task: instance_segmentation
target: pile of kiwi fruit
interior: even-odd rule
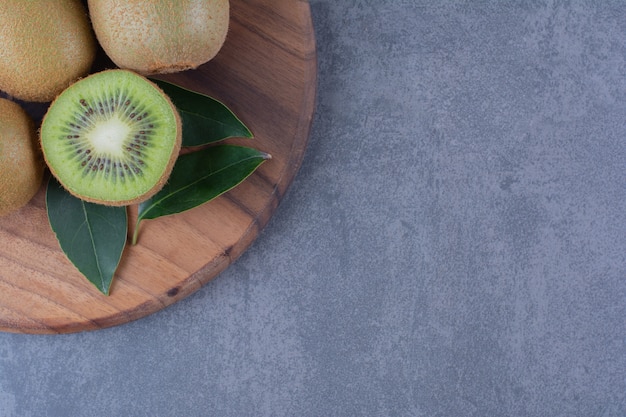
[[[192,70],[214,58],[225,42],[229,23],[229,0],[82,0],[3,0],[0,6],[0,153],[0,217],[17,211],[31,200],[41,186],[46,168],[68,192],[86,201],[105,205],[120,206],[140,203],[158,192],[167,181],[181,148],[181,119],[176,108],[164,92],[146,76]],[[31,103],[41,103],[45,110],[40,125],[24,110]],[[94,70],[98,54],[105,54],[113,65],[109,68]]]

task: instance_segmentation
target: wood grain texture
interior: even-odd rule
[[[43,187],[30,203],[19,211],[0,219],[0,331],[29,333],[66,333],[101,329],[135,320],[162,309],[194,292],[225,269],[249,247],[269,220],[299,169],[306,146],[315,105],[316,83],[315,41],[308,2],[296,0],[231,0],[231,22],[226,44],[215,59],[196,70],[160,77],[220,99],[236,113],[255,135],[255,139],[233,139],[228,142],[250,146],[271,154],[273,158],[266,162],[241,185],[215,200],[185,213],[143,222],[137,245],[126,248],[109,296],[104,296],[76,270],[61,251],[47,220]],[[130,208],[131,219],[137,210]],[[45,111],[40,105],[35,111]],[[102,66],[108,65],[105,57]]]

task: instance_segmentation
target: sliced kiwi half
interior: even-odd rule
[[[114,206],[132,205],[144,201],[161,189],[167,180],[180,150],[182,133],[180,116],[169,98],[150,80],[129,70],[114,69],[95,73],[74,83],[59,95],[51,104],[42,122],[40,136],[43,153],[51,172],[65,189],[77,197],[89,202]]]

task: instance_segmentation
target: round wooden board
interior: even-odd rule
[[[227,41],[215,59],[196,70],[160,77],[219,99],[235,112],[254,134],[254,139],[236,139],[229,142],[253,147],[273,155],[256,172],[237,187],[219,198],[187,212],[143,223],[137,245],[126,247],[109,296],[104,296],[75,269],[62,252],[47,220],[43,187],[27,206],[12,214],[0,219],[0,331],[27,333],[67,333],[105,328],[135,320],[160,310],[194,292],[230,265],[254,240],[267,223],[299,169],[307,142],[315,106],[316,84],[316,60],[314,35],[308,2],[299,0],[231,0],[231,22]]]

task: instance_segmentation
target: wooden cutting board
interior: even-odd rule
[[[143,222],[137,245],[126,247],[109,296],[104,296],[75,269],[62,252],[47,220],[43,188],[25,208],[0,219],[0,331],[27,333],[66,333],[99,329],[122,324],[156,312],[194,292],[226,268],[249,247],[269,220],[299,169],[306,146],[315,105],[316,85],[316,60],[315,41],[308,2],[299,0],[231,0],[231,22],[226,44],[215,59],[196,70],[160,77],[219,99],[235,112],[253,133],[255,139],[235,139],[228,142],[253,147],[273,155],[255,173],[230,192],[204,205],[187,212]],[[45,111],[45,106],[33,106],[29,112]]]

